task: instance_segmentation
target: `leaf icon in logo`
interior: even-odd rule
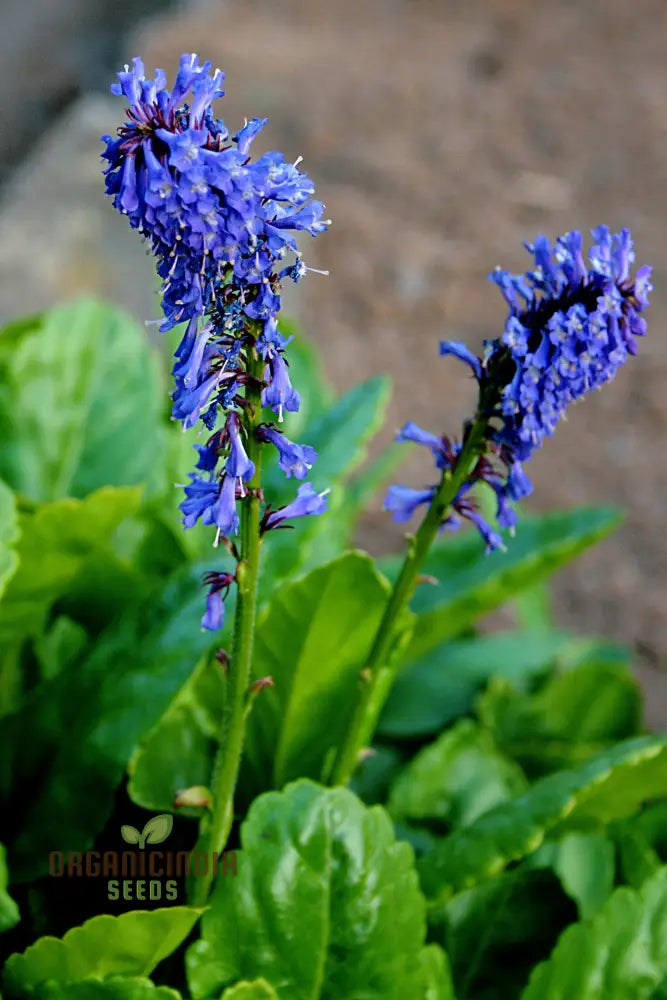
[[[130,825],[123,825],[121,828],[121,835],[124,841],[129,844],[135,844],[140,843],[142,836],[137,829]]]
[[[171,814],[160,814],[147,822],[143,829],[141,836],[141,847],[145,844],[159,844],[166,840],[172,830],[173,824],[173,818]]]

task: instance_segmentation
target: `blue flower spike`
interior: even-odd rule
[[[255,477],[255,465],[246,450],[251,432],[244,409],[243,387],[247,385],[257,358],[265,363],[261,387],[262,405],[272,408],[281,422],[285,411],[297,412],[301,397],[290,381],[285,353],[290,340],[281,336],[277,324],[283,279],[299,281],[307,271],[295,236],[301,232],[315,236],[329,227],[321,201],[313,199],[314,185],[309,176],[275,150],[252,159],[252,144],[268,119],[253,117],[233,135],[214,113],[212,103],[224,96],[224,74],[193,54],[182,55],[172,90],[162,69],[147,79],[142,59],[137,58],[121,72],[111,91],[125,100],[126,116],[116,135],[103,136],[106,189],[115,207],[150,245],[161,280],[162,331],[185,324],[173,365],[172,417],[188,430],[201,424],[211,436],[206,444],[196,444],[198,456],[180,507],[186,529],[198,521],[216,528],[215,542],[239,532],[238,501],[249,495],[262,498]],[[292,443],[277,432],[264,432],[259,440],[277,447],[281,469],[297,479],[305,478],[317,455],[311,447]],[[230,583],[209,590],[204,627],[219,627],[223,620],[222,592]],[[296,500],[295,518],[305,503],[305,494]],[[306,513],[316,513],[320,500]]]
[[[479,403],[476,421],[486,421],[484,449],[452,504],[453,510],[476,525],[489,552],[503,548],[502,539],[479,514],[467,493],[477,482],[485,482],[496,492],[496,523],[513,533],[518,517],[512,505],[532,492],[532,485],[522,466],[547,436],[551,436],[569,405],[610,381],[629,357],[637,353],[637,338],[644,336],[647,328],[642,314],[649,304],[651,267],[641,267],[632,275],[635,254],[629,229],[613,234],[606,225],[592,230],[593,245],[584,259],[582,234],[575,230],[557,238],[553,246],[543,234],[525,247],[534,257],[534,266],[520,276],[498,268],[488,276],[499,288],[509,308],[502,335],[484,343],[483,357],[476,357],[462,342],[441,341],[440,355],[452,355],[468,365],[479,385]],[[399,441],[413,441],[431,448],[436,467],[446,473],[453,469],[462,446],[423,430],[410,422],[396,435]],[[392,485],[384,503],[398,521],[408,521],[419,505],[429,502],[427,492]],[[451,514],[443,523],[448,527],[456,526]]]

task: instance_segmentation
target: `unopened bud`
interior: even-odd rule
[[[192,787],[178,791],[173,804],[174,809],[186,807],[197,808],[211,808],[212,804],[212,795],[209,789],[204,786],[192,786]]]

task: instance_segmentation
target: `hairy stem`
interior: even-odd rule
[[[244,424],[248,432],[245,444],[247,455],[255,465],[255,473],[248,486],[248,494],[241,502],[240,527],[240,557],[237,569],[237,589],[233,644],[226,680],[224,708],[211,788],[213,802],[212,813],[202,849],[221,854],[227,842],[233,821],[233,801],[245,736],[246,700],[251,671],[256,611],[260,545],[260,501],[257,495],[260,484],[260,445],[255,432],[261,420],[261,390],[260,385],[263,363],[254,356],[254,349],[249,347],[248,373],[251,377],[245,389],[246,402]],[[193,879],[193,905],[204,905],[208,897],[214,873],[209,863],[207,875]]]
[[[471,426],[454,469],[445,473],[423,521],[416,533],[410,540],[404,562],[394,585],[367,661],[360,675],[358,700],[344,741],[339,749],[332,771],[332,784],[346,784],[357,766],[361,750],[368,745],[378,722],[379,716],[396,676],[401,662],[391,656],[396,639],[396,623],[412,596],[423,561],[438,532],[449,506],[454,500],[480,454],[488,420],[478,417]]]

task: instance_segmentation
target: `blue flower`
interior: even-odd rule
[[[179,507],[184,516],[183,521],[185,528],[191,528],[201,518],[203,524],[216,526],[219,535],[229,536],[238,532],[239,521],[236,509],[236,480],[230,476],[225,476],[220,480],[203,479],[195,473],[190,473],[191,483],[184,487],[186,498]]]
[[[206,610],[201,619],[201,625],[203,629],[214,631],[221,629],[224,619],[224,608],[223,595],[220,590],[211,588],[207,596],[206,606]]]
[[[304,479],[317,458],[317,453],[313,448],[307,445],[300,445],[291,441],[282,433],[269,425],[262,425],[258,430],[258,438],[263,441],[268,441],[276,447],[279,455],[279,466],[288,479],[292,474],[297,479]]]
[[[225,123],[213,116],[212,102],[223,96],[223,74],[192,54],[182,55],[173,89],[169,91],[163,70],[148,80],[140,58],[119,74],[111,92],[126,98],[127,117],[116,136],[105,135],[106,188],[115,206],[150,244],[162,282],[163,331],[183,322],[188,325],[175,356],[173,414],[188,430],[200,419],[212,431],[219,411],[235,410],[238,387],[244,383],[247,347],[256,348],[267,363],[265,398],[278,414],[299,408],[299,397],[290,382],[282,352],[290,341],[279,334],[275,318],[280,308],[280,281],[287,276],[299,280],[303,272],[295,234],[304,230],[314,235],[327,227],[321,202],[312,200],[314,182],[278,152],[268,152],[254,161],[249,157],[252,142],[267,120],[253,117],[231,139]],[[229,459],[232,476],[244,463],[235,437]],[[286,266],[286,255],[294,255],[295,262]],[[248,464],[238,475],[247,479]]]
[[[467,511],[465,515],[477,528],[485,544],[487,554],[494,551],[505,551],[506,547],[501,536],[494,530],[490,526],[478,511],[472,508]]]
[[[215,372],[195,388],[190,390],[182,389],[178,383],[173,398],[172,417],[182,422],[184,429],[192,428],[196,424],[201,412],[206,405],[212,393],[220,381],[220,374]]]
[[[553,248],[543,235],[527,248],[533,253],[536,266],[522,277],[496,271],[490,277],[504,289],[514,288],[504,332],[496,341],[487,342],[480,384],[489,397],[496,391],[502,425],[494,434],[495,441],[509,449],[516,459],[525,460],[554,429],[570,403],[613,378],[630,353],[637,353],[636,337],[646,334],[646,324],[640,313],[648,306],[650,268],[641,268],[634,281],[630,274],[635,255],[629,229],[613,235],[607,226],[593,230],[593,244],[588,255],[588,266],[583,259],[581,233],[574,231],[558,238]]]
[[[201,620],[202,628],[213,631],[219,630],[222,626],[224,621],[224,599],[227,595],[229,588],[234,581],[234,574],[213,571],[205,574],[204,579],[204,584],[209,587],[206,605],[206,610]]]
[[[454,355],[471,368],[479,385],[479,402],[476,422],[485,422],[484,448],[451,506],[454,511],[476,524],[489,552],[502,547],[502,540],[478,513],[466,494],[478,483],[486,482],[496,493],[498,525],[513,530],[518,518],[512,504],[531,493],[532,486],[521,465],[556,427],[570,403],[610,380],[629,356],[637,352],[637,338],[646,334],[646,321],[641,314],[649,304],[651,268],[641,267],[633,278],[634,251],[629,229],[613,235],[605,225],[592,231],[593,243],[586,262],[583,255],[581,233],[575,230],[558,238],[553,247],[542,234],[526,247],[534,257],[534,267],[519,276],[497,268],[489,277],[500,289],[510,310],[502,333],[497,339],[485,341],[483,357],[478,359],[460,341],[441,342],[440,355]],[[409,422],[399,434],[399,440],[412,440],[431,448],[438,466],[445,471],[455,466],[462,448],[444,437],[439,439]],[[390,488],[384,507],[394,511],[397,520],[408,520],[418,503],[428,502],[427,493],[396,486]]]
[[[246,156],[255,137],[268,122],[267,118],[254,117],[234,136],[239,151],[242,155]]]
[[[455,341],[444,341],[440,343],[440,355],[452,355],[462,360],[470,366],[477,378],[481,378],[481,362],[463,343]]]
[[[195,466],[196,468],[206,472],[213,472],[217,465],[220,451],[218,442],[215,438],[205,446],[197,444],[193,445],[200,454]]]
[[[454,467],[461,446],[453,442],[445,436],[439,437],[419,427],[416,423],[409,421],[400,429],[396,436],[396,442],[410,442],[429,447],[433,455],[436,467],[442,470]]]
[[[193,527],[199,518],[217,502],[219,495],[219,483],[212,480],[205,480],[199,477],[194,472],[190,474],[191,483],[184,487],[186,498],[181,503],[179,507],[183,515],[183,523],[186,528]]]
[[[284,507],[265,513],[263,524],[264,531],[283,526],[284,521],[311,515],[319,515],[328,509],[326,498],[327,491],[318,494],[312,484],[308,482],[299,486],[296,499]]]
[[[388,488],[382,509],[393,512],[393,519],[398,522],[406,522],[410,520],[418,506],[430,503],[436,491],[435,486],[420,490],[401,485],[393,485]]]
[[[269,383],[262,392],[262,406],[271,407],[278,416],[278,420],[282,422],[284,409],[290,412],[297,412],[300,405],[300,396],[292,386],[289,377],[287,366],[281,354],[276,352],[271,358],[265,370],[265,380],[270,379]]]
[[[230,451],[225,468],[227,476],[245,481],[251,480],[255,473],[255,465],[248,457],[243,446],[240,435],[240,425],[238,415],[233,412],[228,415],[225,427],[226,434],[230,443]]]
[[[293,338],[285,338],[280,334],[277,322],[275,318],[271,316],[263,325],[262,331],[258,337],[256,343],[256,349],[264,360],[267,360],[286,348]]]

